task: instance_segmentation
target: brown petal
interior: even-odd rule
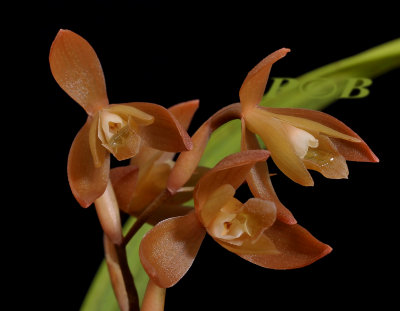
[[[141,211],[155,199],[166,187],[167,180],[172,167],[166,163],[158,163],[153,165],[151,169],[147,175],[142,178],[140,175],[140,167],[139,170],[139,175],[140,177],[137,182],[135,190],[132,197],[132,200],[128,208],[128,213],[133,214]]]
[[[269,111],[278,114],[286,115],[304,118],[320,123],[335,130],[358,139],[361,141],[359,142],[352,142],[337,138],[330,138],[340,153],[349,161],[374,162],[379,162],[378,158],[367,145],[358,135],[342,122],[332,116],[322,112],[308,109],[284,108],[265,108]]]
[[[329,138],[324,135],[315,135],[319,142],[318,148],[309,148],[308,152],[303,160],[303,161],[307,168],[318,171],[327,178],[338,179],[347,178],[349,173],[345,158],[339,153],[334,145]]]
[[[114,188],[114,189],[120,209],[128,214],[130,204],[132,200],[133,194],[136,186],[138,174],[138,168],[132,165],[127,165],[129,166],[124,166],[118,167],[111,169],[110,174],[110,179]]]
[[[293,224],[298,223],[292,214],[280,201],[274,190],[270,177],[268,167],[266,162],[257,162],[252,168],[246,178],[247,183],[251,191],[254,196],[260,198],[270,201],[274,201],[277,211],[277,219],[288,224]],[[245,122],[242,118],[242,150],[256,150],[260,149],[260,146],[255,135],[246,129]]]
[[[275,255],[279,253],[271,239],[265,235],[261,235],[259,239],[254,242],[249,239],[245,240],[243,244],[239,246],[228,243],[223,241],[219,239],[215,239],[215,241],[228,250],[238,255],[242,256],[247,255],[251,256],[252,255]]]
[[[80,105],[82,106],[89,115],[92,115],[101,109],[108,105],[108,101],[106,91],[105,81],[101,65],[94,50],[86,40],[73,32],[68,30],[60,30],[52,44],[49,58],[51,71],[55,79],[62,89]]]
[[[269,156],[269,152],[262,150],[252,150],[250,151],[245,151],[233,154],[226,157],[222,160],[212,169],[203,176],[198,183],[195,189],[194,197],[196,209],[201,209],[204,205],[211,194],[222,185],[229,184],[235,189],[236,189],[242,184],[253,165],[257,162],[266,160]]]
[[[246,216],[246,225],[253,239],[257,239],[266,229],[273,225],[276,219],[277,213],[275,205],[272,201],[269,201],[257,198],[250,198],[243,206],[243,212]]]
[[[206,146],[209,138],[211,134],[212,130],[211,126],[209,122],[205,122],[196,132],[192,137],[193,147],[191,151],[186,152],[182,152],[179,156],[172,170],[167,183],[167,187],[171,193],[174,193],[180,189],[191,177],[193,173],[196,169]]]
[[[250,109],[256,106],[261,100],[264,94],[266,86],[272,65],[277,61],[285,56],[290,50],[285,48],[283,48],[276,51],[269,55],[265,58],[259,63],[249,72],[244,81],[239,92],[240,99],[242,106],[244,115]]]
[[[264,234],[271,239],[279,253],[274,255],[263,254],[261,255],[240,255],[245,259],[253,263],[266,268],[279,269],[291,269],[303,267],[312,263],[330,253],[332,249],[327,245],[319,241],[315,238],[305,229],[298,224],[290,225],[277,221],[276,221],[273,226],[266,230]]]
[[[275,163],[282,172],[294,181],[304,186],[312,186],[313,182],[312,178],[302,161],[295,152],[294,147],[290,141],[285,127],[283,122],[267,114],[265,114],[263,110],[258,108],[245,115],[246,127],[254,133],[260,136],[267,148],[270,152],[271,156]]]
[[[139,253],[142,265],[153,282],[160,287],[165,288],[175,285],[186,273],[192,264],[203,240],[205,235],[205,230],[198,221],[194,211],[187,215],[168,219],[159,223],[144,236],[140,245]]]
[[[174,116],[182,126],[185,130],[188,130],[189,126],[194,115],[194,114],[198,108],[199,104],[199,100],[193,100],[181,103],[180,103],[170,107],[168,109]]]
[[[154,117],[154,122],[147,126],[141,128],[141,135],[151,147],[165,151],[173,152],[177,152],[191,150],[193,146],[190,137],[171,112],[170,112],[162,106],[150,103],[135,102],[131,103],[122,104],[134,107]]]
[[[73,142],[69,153],[67,170],[69,183],[73,194],[82,207],[87,207],[103,194],[106,188],[109,176],[110,164],[110,157],[108,152],[105,153],[103,162],[101,167],[97,168],[95,166],[89,144],[89,135],[92,119],[90,116],[87,121],[76,136]]]

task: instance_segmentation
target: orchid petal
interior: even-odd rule
[[[270,238],[265,235],[261,235],[255,242],[249,239],[244,240],[242,245],[234,245],[224,241],[220,239],[213,239],[223,247],[231,252],[241,256],[248,255],[275,255],[279,254],[279,252]]]
[[[251,70],[246,77],[240,89],[239,94],[243,112],[245,115],[250,109],[255,107],[261,100],[264,94],[266,86],[272,65],[277,61],[285,56],[290,50],[285,48],[283,48],[274,52],[266,57]]]
[[[254,196],[266,200],[274,202],[276,207],[277,213],[277,219],[278,219],[288,224],[293,224],[298,223],[290,211],[281,203],[272,185],[268,169],[267,162],[257,162],[252,168],[246,178],[247,183],[251,191]],[[260,149],[259,144],[255,135],[246,129],[245,122],[246,121],[242,120],[242,150],[256,150]]]
[[[193,207],[189,206],[177,205],[172,205],[168,203],[166,203],[163,205],[158,209],[148,218],[146,222],[150,224],[155,225],[164,220],[170,218],[174,217],[183,216],[187,214],[192,211],[193,211]]]
[[[297,128],[305,130],[311,132],[317,132],[326,135],[330,137],[338,138],[352,142],[357,143],[362,142],[359,138],[348,135],[335,130],[320,123],[312,120],[292,116],[273,114],[275,118],[282,120],[292,125]]]
[[[171,170],[171,166],[166,163],[156,163],[151,169],[147,175],[143,178],[138,179],[132,198],[131,203],[128,208],[128,213],[132,214],[137,213],[141,211],[148,205],[165,189],[168,178]],[[139,175],[140,173],[140,167],[139,169]]]
[[[151,147],[165,151],[176,152],[191,150],[193,146],[190,137],[171,112],[159,105],[148,103],[134,102],[123,104],[124,105],[134,107],[154,117],[154,122],[147,126],[141,128],[141,135]]]
[[[269,152],[262,150],[252,150],[250,151],[245,151],[228,156],[222,160],[211,170],[204,175],[199,182],[196,187],[194,196],[196,209],[201,209],[207,201],[210,195],[221,186],[225,184],[230,184],[235,190],[242,184],[253,165],[257,162],[266,160],[269,156]]]
[[[110,158],[109,154],[103,147],[104,156],[104,160],[101,166],[97,168],[95,167],[89,142],[89,136],[90,128],[93,120],[90,116],[87,121],[76,136],[73,142],[69,153],[67,169],[69,182],[72,192],[79,203],[83,207],[87,207],[103,194],[106,188],[109,176]]]
[[[322,112],[313,110],[305,109],[283,108],[265,108],[266,110],[276,114],[304,118],[321,124],[334,130],[355,138],[359,140],[359,142],[355,142],[338,138],[331,138],[332,142],[336,145],[337,150],[349,161],[374,162],[379,162],[378,158],[367,145],[358,135],[342,122],[332,116]]]
[[[168,219],[159,223],[144,236],[140,245],[139,254],[143,267],[153,282],[158,286],[164,288],[170,287],[176,284],[186,273],[192,264],[203,240],[205,235],[205,230],[199,222],[194,212],[187,214],[188,215]]]
[[[199,100],[190,100],[192,101],[188,101],[180,103],[170,107],[168,109],[174,116],[182,126],[185,130],[188,130],[190,124],[195,113],[199,106]]]
[[[112,183],[118,203],[120,209],[128,214],[129,208],[135,189],[138,177],[138,168],[129,164],[128,166],[124,166],[118,167],[111,169],[110,174],[110,179]]]
[[[53,76],[62,89],[80,105],[81,105],[90,116],[108,105],[104,75],[100,62],[95,52],[88,42],[80,36],[69,30],[60,30],[52,44],[49,58],[50,66]]]
[[[233,196],[235,193],[235,189],[229,184],[223,184],[217,188],[211,193],[207,197],[203,204],[197,205],[197,211],[200,216],[199,218],[204,226],[208,228],[215,219],[221,208],[227,205],[232,205],[236,207],[238,201],[233,198]],[[239,201],[239,207],[242,205]]]
[[[310,149],[304,158],[303,161],[306,167],[310,169],[318,171],[327,178],[336,179],[347,178],[349,173],[345,158],[338,152],[335,146],[327,136],[323,135],[319,135],[317,136],[319,143],[318,148],[314,148]]]
[[[294,147],[291,142],[288,134],[286,125],[281,121],[265,113],[260,109],[255,109],[246,115],[245,118],[247,128],[261,137],[267,148],[270,152],[271,156],[275,163],[282,172],[294,181],[304,186],[313,186],[313,181],[302,160],[296,153]]]
[[[327,245],[319,241],[315,238],[305,229],[298,224],[290,225],[277,221],[264,233],[271,241],[272,241],[279,252],[279,254],[241,255],[241,257],[253,263],[266,268],[277,269],[291,269],[303,267],[312,263],[330,253],[332,249]]]
[[[179,156],[172,170],[167,183],[167,187],[171,193],[174,193],[180,189],[191,177],[193,173],[196,169],[206,146],[209,138],[211,134],[212,130],[211,126],[209,122],[205,122],[196,132],[192,137],[193,149],[187,152],[182,152]]]
[[[253,239],[257,239],[265,230],[272,226],[276,219],[277,213],[275,205],[273,202],[257,198],[250,198],[243,206],[243,213],[246,217],[246,225],[249,229],[249,233]]]

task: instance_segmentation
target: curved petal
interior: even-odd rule
[[[313,182],[312,178],[301,159],[296,153],[294,147],[291,142],[284,123],[270,115],[264,113],[263,109],[255,109],[246,115],[245,118],[247,128],[254,133],[259,135],[272,155],[271,156],[275,163],[282,172],[294,181],[304,186],[312,186]]]
[[[252,108],[256,106],[261,100],[264,94],[265,89],[272,65],[277,61],[285,56],[291,49],[283,48],[274,52],[266,57],[251,70],[246,77],[240,89],[239,94],[243,112],[244,115]]]
[[[250,151],[245,151],[233,154],[226,157],[222,160],[212,169],[202,177],[196,186],[194,194],[195,207],[198,211],[202,208],[212,193],[221,186],[225,184],[230,184],[235,190],[242,184],[253,165],[257,162],[266,160],[269,156],[269,152],[264,150],[252,150]]]
[[[257,162],[251,169],[249,173],[246,178],[247,183],[251,191],[254,196],[260,198],[270,201],[274,201],[277,211],[277,219],[288,224],[293,224],[298,223],[292,214],[280,201],[274,190],[270,177],[268,167],[266,162]],[[241,146],[242,150],[256,150],[260,149],[260,146],[255,135],[246,129],[245,122],[242,118],[242,142]]]
[[[167,163],[156,163],[151,169],[147,175],[142,178],[138,179],[135,190],[133,194],[131,204],[129,205],[128,212],[132,214],[137,213],[141,211],[148,205],[165,189],[171,168]],[[139,169],[139,175],[140,173],[140,167]]]
[[[190,206],[176,205],[165,204],[158,209],[148,218],[146,222],[150,224],[155,225],[164,220],[170,218],[179,216],[183,216],[187,214],[192,211],[193,211],[193,207]]]
[[[108,105],[104,75],[100,62],[95,52],[88,42],[80,36],[69,30],[60,30],[52,44],[49,58],[50,66],[53,76],[62,89],[80,105],[82,106],[89,115],[92,115],[101,109]]]
[[[168,109],[174,116],[182,126],[185,130],[188,130],[189,126],[194,115],[199,106],[199,100],[190,100],[192,101],[188,101],[180,103],[170,107]]]
[[[193,146],[190,137],[171,112],[159,105],[150,103],[134,102],[132,103],[124,103],[123,105],[134,107],[154,117],[154,122],[147,126],[141,128],[141,135],[151,147],[165,151],[173,152],[177,152],[191,150]]]
[[[252,238],[253,239],[257,240],[264,231],[274,224],[277,214],[276,208],[273,202],[257,198],[250,198],[243,206],[243,212],[246,216],[246,225]]]
[[[374,162],[379,162],[378,158],[367,145],[358,135],[342,122],[328,114],[318,111],[306,109],[286,108],[264,108],[273,113],[303,118],[317,122],[325,126],[360,140],[360,142],[354,142],[345,140],[338,138],[331,138],[332,142],[334,143],[340,154],[341,154],[349,161]]]
[[[249,239],[245,240],[243,244],[239,246],[225,242],[220,239],[213,238],[214,240],[227,250],[236,254],[240,256],[249,255],[275,255],[279,254],[279,252],[270,238],[265,235],[261,235],[259,239],[254,242]]]
[[[139,252],[141,262],[145,270],[153,282],[160,287],[165,288],[175,285],[186,273],[192,264],[203,240],[205,235],[205,230],[198,221],[194,211],[186,215],[168,219],[159,223],[144,236],[140,245]]]
[[[315,238],[305,229],[298,224],[290,225],[277,221],[267,230],[263,233],[272,241],[279,252],[279,254],[241,255],[241,257],[253,263],[266,268],[277,269],[291,269],[303,267],[308,265],[323,257],[331,252],[331,247],[319,241]]]
[[[133,194],[135,190],[136,185],[138,176],[138,168],[132,165],[127,165],[129,166],[124,166],[118,167],[111,169],[110,174],[110,179],[113,186],[118,203],[120,209],[128,214],[129,211],[129,206],[132,200]]]
[[[193,173],[196,169],[206,146],[209,138],[212,132],[211,124],[209,122],[205,122],[195,133],[192,138],[193,145],[193,149],[188,152],[184,152],[180,154],[171,172],[167,183],[167,187],[170,192],[174,193],[180,189],[191,177]]]
[[[67,169],[69,182],[72,192],[79,203],[83,207],[87,207],[103,194],[106,188],[109,176],[110,164],[110,158],[109,153],[105,151],[104,160],[101,166],[97,168],[95,166],[89,144],[89,135],[91,124],[93,120],[90,116],[87,121],[76,136],[73,142],[69,153]]]
[[[336,179],[348,178],[349,173],[345,158],[339,153],[334,145],[329,138],[324,135],[315,135],[319,142],[318,148],[309,149],[306,155],[303,160],[305,166],[309,169],[315,170],[319,172],[327,178]]]

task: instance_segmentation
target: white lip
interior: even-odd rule
[[[294,126],[288,124],[284,124],[287,131],[289,139],[294,147],[296,155],[300,157],[303,160],[308,151],[309,147],[313,148],[317,148],[319,144],[319,141],[312,135],[306,131],[298,128]]]

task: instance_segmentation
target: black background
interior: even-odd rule
[[[399,36],[399,29],[391,15],[396,9],[386,6],[375,7],[361,6],[354,9],[338,4],[311,5],[261,2],[221,6],[198,1],[189,4],[163,1],[100,1],[92,2],[56,1],[30,7],[17,8],[13,25],[20,25],[14,38],[23,56],[18,59],[29,63],[18,80],[18,86],[33,86],[29,94],[21,87],[9,107],[19,114],[17,102],[23,102],[26,121],[22,127],[24,152],[18,166],[22,170],[14,171],[11,185],[19,191],[13,201],[17,214],[10,223],[15,225],[23,223],[22,229],[13,231],[13,246],[22,253],[12,251],[11,261],[18,263],[18,273],[12,280],[18,299],[13,300],[16,307],[27,301],[31,307],[43,310],[78,310],[103,255],[101,230],[93,207],[82,209],[76,202],[69,189],[66,173],[68,151],[74,137],[87,118],[84,110],[65,94],[52,78],[48,63],[48,54],[51,43],[60,28],[72,30],[87,39],[96,51],[104,70],[110,102],[146,101],[168,106],[191,99],[200,99],[200,108],[189,131],[190,134],[217,109],[238,100],[238,91],[247,72],[265,56],[281,47],[289,47],[293,52],[273,66],[271,76],[295,77],[323,65],[355,54]],[[228,252],[207,237],[191,269],[177,285],[167,291],[166,310],[266,310],[271,307],[286,309],[293,307],[312,309],[348,306],[360,308],[377,302],[383,309],[393,303],[398,270],[397,265],[397,171],[398,120],[394,109],[399,105],[398,85],[400,72],[394,71],[374,80],[369,97],[355,100],[339,100],[325,110],[350,126],[366,141],[381,160],[380,164],[362,163],[349,163],[350,175],[348,180],[328,180],[313,172],[315,187],[307,188],[295,184],[280,174],[273,179],[279,198],[294,214],[299,223],[319,239],[333,247],[333,253],[308,267],[289,271],[275,271],[258,267]],[[28,15],[27,19],[18,13],[23,10]]]

